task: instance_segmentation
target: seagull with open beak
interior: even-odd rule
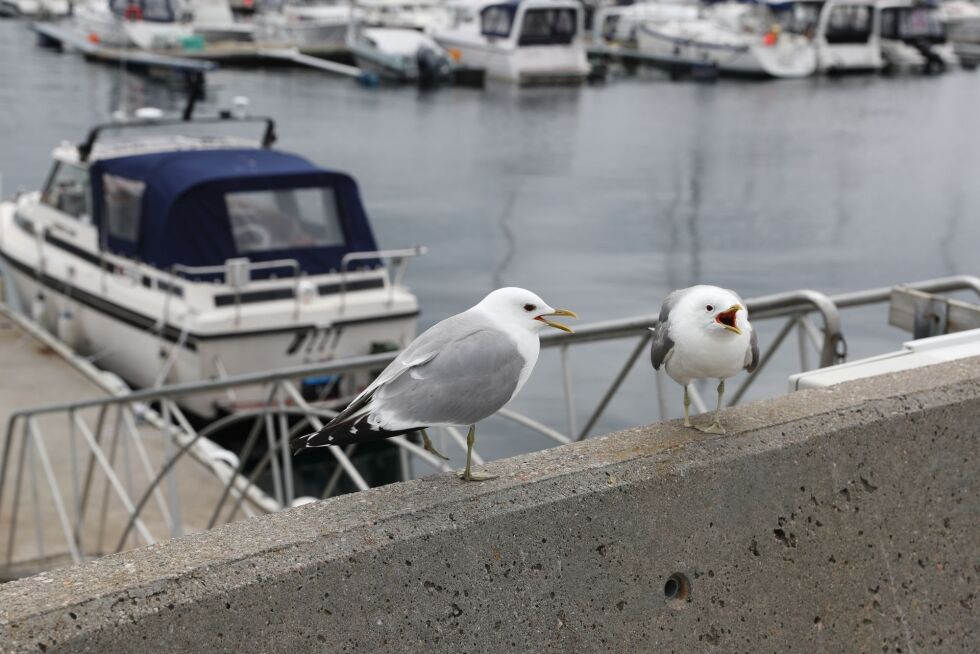
[[[668,375],[684,387],[684,426],[693,426],[708,433],[725,433],[718,417],[725,390],[725,380],[736,375],[743,369],[752,372],[759,363],[759,352],[756,334],[748,320],[748,314],[740,297],[733,291],[714,286],[700,285],[672,292],[663,302],[658,324],[654,329],[651,356],[653,367],[658,370],[663,366]],[[692,425],[689,418],[690,400],[688,386],[694,379],[712,378],[719,379],[717,405],[712,424],[703,427]]]

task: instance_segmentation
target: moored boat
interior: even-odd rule
[[[578,84],[585,80],[590,70],[583,41],[583,13],[581,3],[576,0],[513,0],[502,2],[475,1],[451,4],[450,27],[432,31],[436,41],[447,50],[456,62],[467,67],[484,69],[488,77],[524,85],[539,84]]]
[[[405,83],[416,83],[423,87],[436,86],[451,81],[453,69],[448,53],[430,37],[416,30],[396,28],[374,28],[357,26],[351,29],[348,38],[348,47],[358,66],[363,70],[387,80]]]
[[[341,172],[320,168],[301,157],[272,149],[274,126],[270,119],[215,118],[190,121],[151,119],[97,126],[81,146],[63,144],[54,151],[54,165],[43,189],[0,204],[0,256],[11,301],[77,351],[136,386],[149,387],[273,369],[403,347],[415,336],[418,302],[400,281],[403,264],[418,251],[397,252],[400,262],[392,269],[383,264],[354,179]],[[233,398],[218,393],[195,398],[185,406],[205,418],[222,409],[262,401],[260,396],[238,391]],[[219,127],[256,125],[265,125],[261,140],[193,135]],[[137,131],[143,134],[163,131],[165,136],[125,137]],[[106,137],[113,132],[124,137],[116,142]]]
[[[716,69],[720,74],[751,77],[792,78],[807,77],[815,72],[817,64],[816,52],[810,40],[802,35],[784,31],[766,5],[728,2],[706,8],[699,17],[656,22],[646,21],[641,23],[636,33],[638,50],[650,60],[671,69],[704,65]]]

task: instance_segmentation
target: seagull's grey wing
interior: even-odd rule
[[[454,334],[464,333],[477,329],[467,314],[463,313],[452,316],[436,324],[419,336],[407,347],[341,412],[319,431],[297,437],[291,443],[294,450],[312,447],[341,444],[341,438],[348,434],[353,427],[357,433],[356,426],[370,413],[372,400],[379,390],[413,368],[424,364],[432,360],[446,343],[452,340]]]
[[[760,357],[757,335],[756,331],[752,328],[751,332],[749,349],[746,351],[745,364],[744,369],[750,372],[754,371],[758,365]]]
[[[504,332],[489,327],[457,336],[443,346],[435,357],[380,388],[372,402],[372,416],[368,422],[374,422],[376,417],[383,429],[389,426],[447,424],[466,425],[475,423],[493,414],[508,402],[516,389],[525,361],[520,354],[514,341]]]
[[[675,344],[669,334],[669,316],[672,309],[685,290],[677,290],[668,295],[662,304],[657,327],[653,329],[653,336],[651,350],[651,360],[654,368],[658,370],[663,365]]]

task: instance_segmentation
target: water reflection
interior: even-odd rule
[[[669,290],[698,282],[725,284],[748,297],[802,287],[837,292],[973,270],[980,225],[973,215],[980,203],[980,186],[973,181],[980,162],[980,132],[972,127],[980,100],[980,78],[963,71],[935,78],[814,80],[767,84],[675,84],[648,73],[595,88],[520,90],[505,86],[420,93],[414,89],[368,89],[314,71],[279,69],[221,70],[211,75],[202,113],[228,106],[235,95],[249,96],[253,113],[276,117],[283,149],[301,153],[321,165],[351,172],[356,177],[382,247],[425,244],[431,253],[410,265],[407,278],[423,304],[422,328],[471,305],[493,287],[520,283],[579,311],[583,323],[655,311]],[[0,22],[0,108],[6,119],[0,138],[0,167],[6,189],[37,188],[50,164],[50,148],[65,138],[77,142],[92,124],[104,121],[117,109],[151,105],[178,112],[185,101],[181,90],[114,67],[88,64],[79,57],[36,49],[32,34],[17,22]],[[546,363],[514,407],[545,421],[561,425],[565,418],[547,381],[554,378]],[[608,352],[584,350],[575,360],[576,382],[594,398],[610,381]],[[894,349],[904,335],[885,326],[879,311],[847,325],[879,326],[867,339],[849,335],[853,357]],[[598,429],[650,420],[649,393],[617,406]],[[783,392],[786,378],[778,371],[753,387],[753,397]],[[521,449],[521,434],[497,442],[501,453]]]

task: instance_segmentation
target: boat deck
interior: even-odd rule
[[[0,473],[0,579],[18,577],[72,562],[71,554],[44,466],[45,454],[71,524],[84,524],[77,538],[83,559],[114,551],[129,515],[116,493],[106,491],[109,484],[96,465],[84,507],[76,490],[84,485],[85,472],[92,458],[90,450],[78,429],[72,429],[64,412],[37,418],[38,433],[44,449],[29,447],[22,461],[23,422],[19,422],[9,450],[5,475]],[[0,358],[7,373],[0,378],[0,419],[5,428],[13,412],[40,405],[107,396],[106,392],[49,345],[36,338],[5,313],[0,313]],[[193,457],[181,457],[175,467],[178,512],[174,512],[184,534],[204,530],[223,489],[221,481]],[[146,488],[148,478],[133,439],[126,439],[126,429],[115,430],[116,412],[107,412],[101,433],[102,452],[111,459],[128,496],[136,503]],[[150,467],[154,474],[161,469],[168,448],[162,433],[149,425],[135,425]],[[151,500],[141,514],[147,529],[156,541],[166,539],[173,533],[156,501]],[[125,550],[145,543],[135,533],[128,538]],[[96,412],[82,412],[89,427],[98,423]],[[78,513],[88,513],[92,519],[77,520]],[[21,477],[19,498],[16,491],[18,473]],[[16,506],[16,530],[12,529]],[[164,484],[161,492],[168,494],[168,486]],[[5,434],[0,440],[6,446]]]

